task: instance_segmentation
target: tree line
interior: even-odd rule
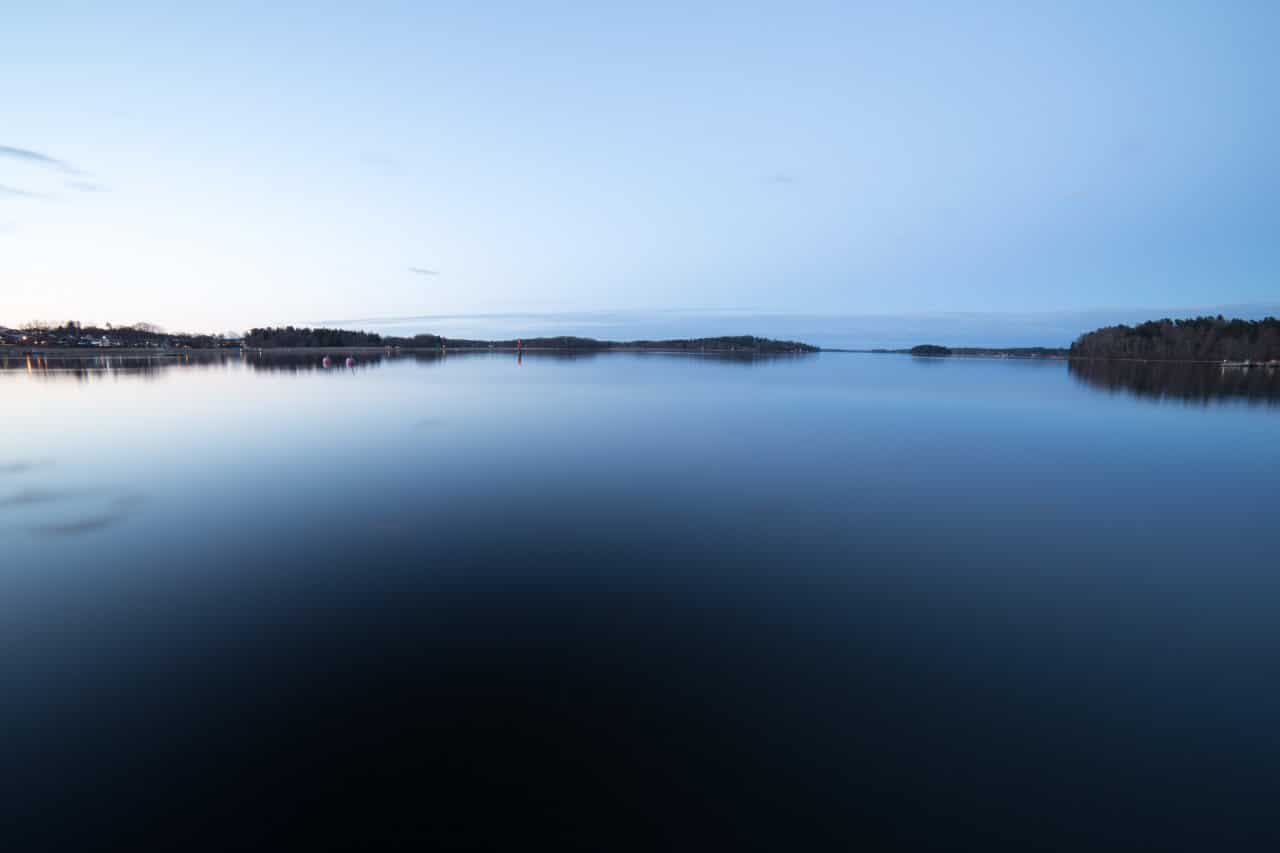
[[[20,340],[28,344],[74,348],[102,345],[105,339],[111,347],[136,348],[178,347],[201,349],[214,349],[226,346],[234,338],[226,335],[171,333],[154,324],[142,322],[126,325],[87,325],[77,321],[68,321],[62,324],[39,321],[32,321],[22,325]],[[14,333],[10,332],[4,336],[13,339]]]
[[[440,346],[444,339],[434,335],[418,335],[410,338],[386,336],[364,331],[324,328],[295,327],[291,326],[254,328],[245,335],[244,345],[255,348],[345,348],[391,346]]]
[[[408,337],[381,335],[377,333],[352,330],[285,326],[250,329],[243,342],[249,348],[329,348],[334,349],[364,347],[440,348],[444,346],[458,348],[515,348],[519,342],[524,348],[566,351],[594,351],[623,348],[636,349],[728,352],[814,352],[818,347],[792,341],[780,341],[752,336],[729,336],[688,339],[617,342],[570,336],[543,337],[522,339],[486,340],[446,338],[437,335],[421,334]]]
[[[36,346],[215,349],[242,345],[255,349],[340,349],[392,347],[416,349],[481,349],[490,348],[513,349],[519,345],[525,348],[569,352],[586,352],[616,349],[680,351],[757,354],[816,352],[818,348],[801,342],[776,340],[753,336],[725,336],[687,339],[641,340],[622,342],[571,336],[562,336],[496,340],[448,338],[432,334],[397,336],[347,329],[285,326],[252,328],[241,338],[236,332],[220,335],[169,332],[151,323],[95,326],[72,321],[62,324],[33,321],[25,324],[20,331],[0,328],[0,344],[24,344]]]
[[[1177,320],[1165,319],[1146,322],[1135,326],[1119,325],[1102,328],[1082,335],[1071,345],[1070,355],[1074,357],[1190,361],[1261,361],[1280,360],[1280,320],[1272,316],[1258,321],[1235,319],[1228,320],[1220,315]]]

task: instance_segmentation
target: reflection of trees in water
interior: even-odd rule
[[[354,369],[368,368],[399,362],[412,362],[421,366],[442,366],[459,359],[490,358],[511,359],[518,362],[536,359],[556,361],[585,361],[608,357],[653,358],[657,357],[680,358],[748,365],[805,357],[805,354],[778,353],[774,354],[741,352],[671,353],[655,351],[562,350],[483,349],[432,350],[396,352],[389,355],[382,353],[363,353],[356,355]],[[348,369],[345,365],[346,354],[331,355],[331,367],[325,368],[322,363],[323,353],[251,353],[245,355],[244,362],[251,370],[258,371],[299,373],[317,370],[339,371]]]
[[[346,361],[349,353],[316,351],[310,352],[204,352],[174,355],[104,354],[72,354],[34,355],[0,353],[0,372],[23,372],[43,380],[87,382],[118,375],[136,376],[145,379],[154,379],[175,368],[196,369],[229,369],[238,364],[253,372],[284,373],[305,373],[315,371],[339,372],[375,368],[387,363],[404,361],[426,366],[442,366],[451,360],[484,357],[576,361],[592,360],[604,357],[679,358],[749,366],[807,357],[806,354],[712,351],[691,353],[653,351],[523,350],[477,349],[465,350],[393,352],[363,352],[351,355],[355,363],[348,368]],[[328,355],[331,363],[326,367],[322,361]]]
[[[49,381],[70,380],[85,382],[114,375],[125,374],[153,380],[171,369],[230,369],[239,364],[253,371],[300,373],[318,370],[341,371],[380,366],[384,360],[394,360],[395,356],[389,358],[380,353],[363,353],[353,357],[355,363],[350,369],[346,365],[347,354],[332,355],[329,368],[323,365],[324,352],[262,354],[256,353],[197,353],[174,355],[82,355],[68,354],[46,355],[22,355],[0,354],[0,371],[23,372]]]
[[[707,351],[673,351],[636,349],[564,350],[543,350],[526,348],[518,352],[512,349],[491,351],[509,357],[514,354],[526,360],[538,359],[564,361],[585,361],[603,358],[673,358],[722,364],[733,364],[747,366],[806,358],[810,353]],[[454,351],[449,351],[448,359],[455,357]],[[460,355],[475,351],[459,351]]]
[[[0,355],[0,371],[23,372],[43,380],[54,381],[67,380],[85,382],[117,375],[127,375],[147,379],[154,379],[173,369],[230,369],[237,365],[242,365],[253,371],[298,373],[315,370],[346,371],[346,355],[331,357],[331,365],[326,368],[322,362],[324,353],[298,354],[205,353],[175,355]],[[351,370],[379,366],[385,358],[382,354],[359,354]]]
[[[182,355],[177,356],[123,355],[0,355],[0,372],[22,372],[44,381],[74,381],[85,382],[118,374],[125,374],[152,380],[173,367],[188,366],[215,366],[225,364],[229,359],[225,356],[211,356],[204,358]]]
[[[1153,362],[1110,360],[1084,360],[1074,359],[1069,362],[1069,373],[1083,384],[1113,392],[1125,391],[1136,396],[1157,399],[1176,399],[1191,402],[1206,402],[1222,399],[1244,399],[1257,403],[1280,404],[1280,369],[1260,367],[1246,368],[1179,362]]]
[[[812,353],[770,352],[759,352],[709,351],[693,353],[635,351],[635,355],[641,358],[649,358],[657,356],[665,356],[681,358],[688,358],[721,364],[732,364],[740,366],[754,366],[809,358]]]
[[[346,364],[347,354],[328,354],[321,351],[313,353],[267,353],[247,352],[243,358],[244,365],[253,372],[284,373],[305,373],[315,371],[341,372],[351,370],[361,370],[380,366],[386,360],[392,360],[379,353],[370,353],[354,356],[354,364],[348,368]],[[327,368],[323,362],[327,354],[330,359],[330,364]]]

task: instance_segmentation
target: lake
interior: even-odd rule
[[[0,434],[0,836],[8,849],[278,845],[304,835],[330,847],[667,849],[849,849],[861,841],[876,847],[1258,849],[1276,843],[1280,768],[1280,392],[1275,371],[829,353],[762,359],[622,353],[569,357],[541,354],[357,355],[354,368],[319,369],[319,354],[286,357],[2,359]]]

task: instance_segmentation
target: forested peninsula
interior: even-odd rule
[[[1151,321],[1134,326],[1121,325],[1106,327],[1081,335],[1071,346],[1069,353],[1072,358],[1096,358],[1189,361],[1267,362],[1280,360],[1280,320],[1272,316],[1259,321],[1235,319],[1228,320],[1220,316],[1177,320],[1165,319]]]
[[[1047,347],[977,348],[923,344],[907,349],[871,351],[900,353],[926,357],[967,356],[1092,359],[1129,359],[1149,361],[1222,362],[1242,364],[1280,363],[1280,320],[1274,317],[1257,320],[1227,319],[1219,315],[1175,320],[1167,318],[1145,322],[1135,326],[1115,325],[1084,333],[1067,349]]]
[[[933,344],[922,344],[906,349],[888,349],[880,348],[868,350],[848,350],[854,352],[905,354],[921,357],[946,357],[951,356],[1044,359],[1053,358],[1058,359],[1067,357],[1069,351],[1065,348],[1043,347],[950,347]]]

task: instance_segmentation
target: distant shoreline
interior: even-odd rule
[[[1008,348],[986,347],[949,348],[946,352],[914,352],[910,349],[894,349],[878,348],[866,349],[844,348],[822,348],[822,352],[835,352],[886,355],[908,355],[919,358],[1012,358],[1028,360],[1065,360],[1072,357],[1066,348],[1031,347],[1012,347]]]
[[[89,357],[87,353],[168,358],[194,353],[243,352],[294,354],[320,353],[354,355],[362,353],[533,352],[576,354],[611,352],[702,353],[739,356],[765,356],[827,352],[909,355],[926,358],[964,357],[1039,360],[1094,359],[1280,367],[1280,320],[1270,317],[1258,322],[1218,317],[1152,321],[1135,326],[1107,327],[1083,334],[1069,347],[1035,346],[950,346],[928,342],[905,348],[865,348],[821,347],[799,341],[746,335],[659,339],[604,340],[568,335],[497,339],[449,338],[434,334],[392,336],[358,330],[285,326],[252,328],[241,336],[169,333],[149,324],[101,328],[70,321],[61,326],[29,325],[21,331],[0,327],[0,353]]]
[[[803,350],[747,350],[640,347],[621,345],[593,348],[494,345],[488,346],[410,347],[397,346],[315,347],[278,347],[262,348],[239,346],[214,348],[64,347],[23,348],[0,345],[0,357],[46,356],[87,358],[111,356],[179,358],[191,355],[207,356],[212,355],[237,356],[246,353],[257,355],[317,355],[321,356],[474,353],[492,352],[509,353],[553,353],[587,355],[611,352],[724,356],[777,356],[825,353],[842,354],[895,355],[939,360],[952,359],[991,359],[1041,361],[1115,362],[1243,367],[1275,367],[1269,362],[1239,362],[1216,360],[1162,359],[1072,355],[1067,351],[1032,354],[1015,351],[1020,349],[969,348],[953,350],[950,354],[914,354],[908,349],[815,348]]]
[[[441,354],[459,352],[554,353],[593,354],[614,352],[701,355],[805,355],[832,350],[817,348],[802,350],[694,349],[624,346],[614,346],[595,348],[553,347],[496,345],[492,346],[405,347],[366,346],[362,347],[272,347],[169,348],[51,347],[24,348],[0,346],[0,356],[74,356],[87,358],[108,355],[177,357],[194,354],[205,355],[237,355],[243,353],[259,355],[323,355],[421,353]]]
[[[22,333],[0,328],[0,351],[61,354],[106,353],[171,356],[194,352],[289,352],[315,353],[493,351],[601,352],[606,351],[704,352],[739,354],[793,354],[818,352],[820,348],[804,342],[745,335],[666,339],[608,340],[570,336],[548,336],[502,339],[457,339],[425,334],[408,337],[393,337],[352,330],[285,327],[251,329],[241,338],[205,335],[168,334],[143,326],[107,330],[70,323],[62,327]]]

